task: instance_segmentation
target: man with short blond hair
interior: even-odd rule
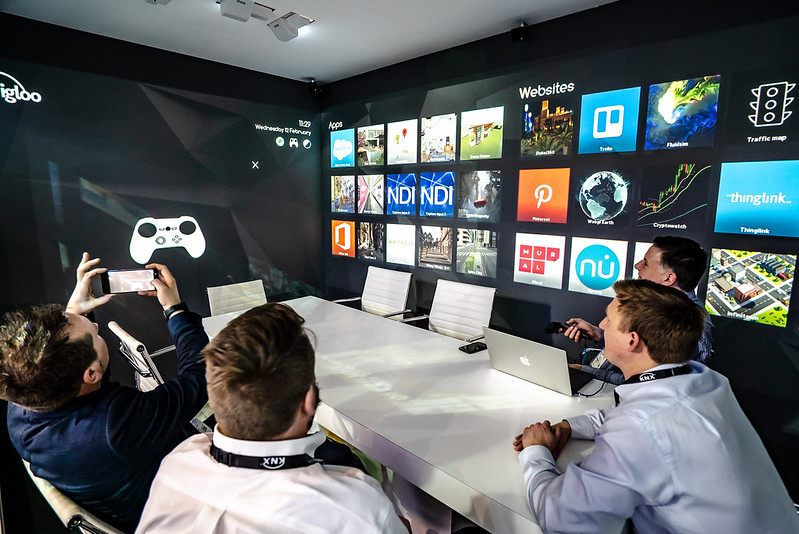
[[[600,326],[604,329],[606,358],[623,371],[626,382],[616,388],[617,406],[606,410],[593,410],[553,425],[546,421],[527,426],[514,442],[523,471],[529,505],[544,532],[600,532],[610,521],[631,518],[636,532],[696,534],[710,532],[735,534],[799,532],[799,519],[790,498],[761,441],[737,403],[726,378],[690,358],[704,327],[705,313],[681,291],[646,280],[625,280],[614,283],[615,295]],[[581,462],[569,465],[563,473],[554,461],[569,438],[594,439],[596,448]]]
[[[696,287],[705,271],[708,256],[705,250],[696,242],[686,237],[674,236],[657,236],[642,259],[635,264],[639,279],[649,280],[658,284],[679,289],[685,293],[699,308],[704,308],[696,293]],[[597,378],[613,384],[619,384],[625,379],[619,369],[606,360],[603,353],[599,352],[597,356],[580,364],[570,364],[570,367],[592,374]],[[568,327],[562,333],[576,342],[591,340],[602,346],[604,342],[602,329],[580,318],[570,318],[567,322]],[[713,325],[710,318],[706,316],[703,331],[694,348],[692,359],[706,363],[712,354],[712,333]]]
[[[301,318],[290,307],[277,303],[269,303],[251,310],[235,319],[215,337],[204,351],[210,404],[214,407],[217,424],[213,433],[195,436],[185,441],[166,457],[155,479],[137,532],[167,533],[264,532],[284,533],[335,532],[342,534],[408,534],[377,481],[357,469],[324,464],[312,456],[326,438],[321,432],[309,433],[319,400],[314,370],[315,354]]]

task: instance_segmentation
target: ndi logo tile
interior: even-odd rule
[[[402,174],[388,174],[386,179],[387,187],[387,200],[386,206],[388,215],[416,215],[416,173],[404,173]]]

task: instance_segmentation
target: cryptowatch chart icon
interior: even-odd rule
[[[785,120],[793,113],[787,110],[788,106],[793,102],[794,98],[787,95],[795,88],[796,83],[780,82],[775,83],[762,84],[757,88],[751,90],[756,98],[755,102],[750,102],[750,105],[756,114],[747,116],[755,127],[765,127],[782,125]]]

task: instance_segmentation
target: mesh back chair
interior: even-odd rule
[[[407,301],[411,278],[411,273],[396,271],[373,266],[369,266],[362,296],[332,301],[340,303],[360,301],[362,310],[373,314],[396,319],[400,319],[403,314],[411,310],[405,308]]]
[[[175,346],[171,345],[150,354],[145,345],[139,341],[121,327],[114,320],[107,324],[109,328],[119,339],[120,343],[119,350],[133,368],[136,388],[144,392],[151,391],[164,382],[162,377],[152,358],[175,350]],[[190,422],[199,432],[209,432],[213,430],[205,422],[213,413],[208,403],[207,403]]]
[[[210,310],[212,316],[220,315],[235,312],[242,312],[266,303],[267,299],[263,283],[260,279],[256,280],[207,288]]]
[[[482,327],[489,325],[493,306],[495,288],[474,285],[439,279],[436,288],[431,308],[429,315],[410,318],[405,321],[413,321],[425,318],[429,318],[429,330],[463,340],[471,340],[478,339],[483,336]]]
[[[163,379],[153,361],[151,357],[160,355],[171,351],[175,349],[174,345],[169,346],[150,354],[147,350],[144,344],[140,342],[124,330],[114,321],[110,321],[107,326],[120,340],[119,350],[133,368],[134,372],[135,386],[141,391],[149,391],[163,383]]]
[[[123,534],[122,532],[99,519],[66,496],[46,480],[33,474],[29,463],[23,459],[24,467],[34,484],[69,532],[73,533],[94,534]]]

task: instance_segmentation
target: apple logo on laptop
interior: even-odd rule
[[[526,366],[530,366],[530,361],[528,357],[523,355],[519,358],[521,363]]]

